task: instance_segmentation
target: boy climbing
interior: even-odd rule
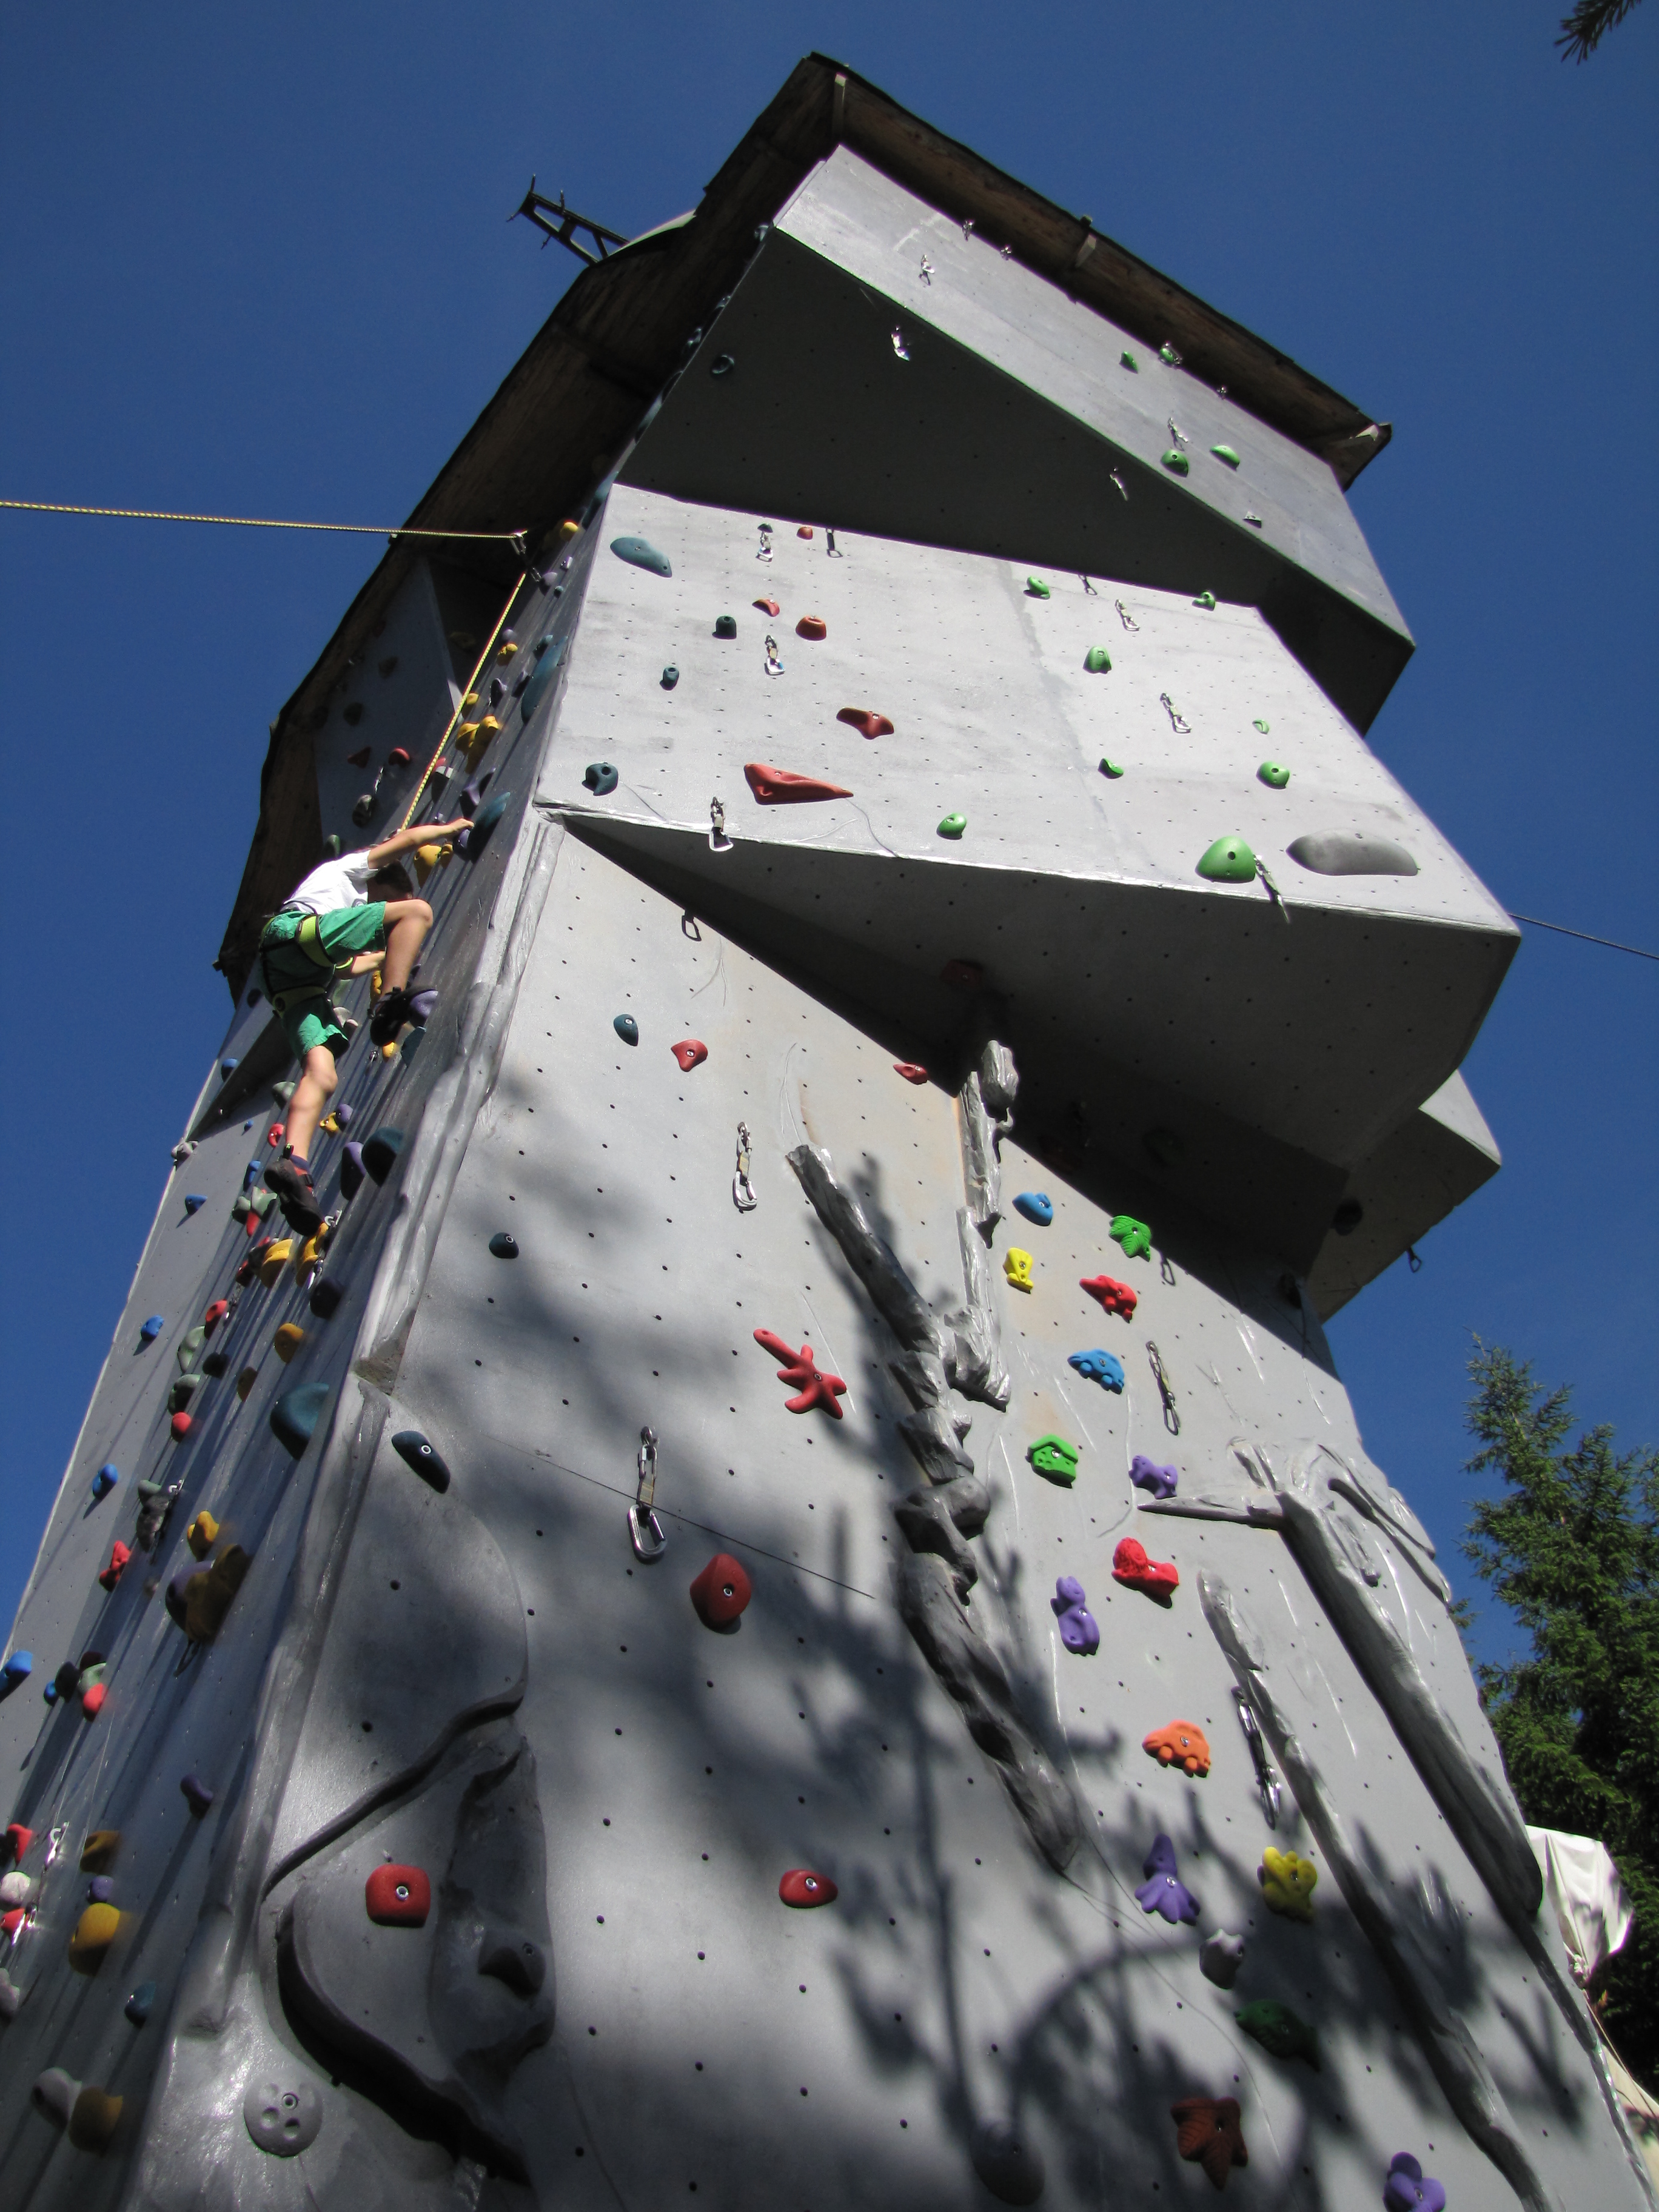
[[[336,1060],[349,1041],[331,1000],[335,977],[381,969],[383,988],[368,1024],[372,1042],[386,1045],[413,1016],[406,983],[434,916],[428,902],[413,896],[400,856],[421,845],[446,843],[470,825],[464,819],[404,830],[364,850],[328,860],[308,874],[264,927],[260,939],[260,969],[265,991],[303,1071],[288,1106],[284,1152],[264,1176],[291,1227],[313,1235],[325,1219],[312,1182],[307,1153],[319,1119],[337,1085]]]

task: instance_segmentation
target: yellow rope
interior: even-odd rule
[[[0,498],[0,509],[124,519],[160,520],[167,521],[374,535],[394,539],[403,537],[511,544],[522,553],[525,532],[451,531],[404,527],[384,529],[377,526],[152,510],[141,510]]]
[[[514,604],[529,574],[526,570],[518,580],[509,595],[444,732],[417,787],[399,828],[406,830],[465,709],[467,697],[476,693]]]

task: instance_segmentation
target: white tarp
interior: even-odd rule
[[[1614,1863],[1600,1840],[1528,1826],[1526,1832],[1542,1869],[1548,1895],[1577,1981],[1583,1987],[1603,1960],[1621,1948],[1634,1918],[1621,1886]]]

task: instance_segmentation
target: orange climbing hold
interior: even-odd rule
[[[775,598],[764,597],[757,599],[752,603],[755,608],[775,618],[781,614],[781,605]]]
[[[798,1394],[786,1401],[786,1409],[800,1414],[820,1406],[837,1421],[844,1418],[836,1399],[846,1393],[846,1382],[837,1376],[817,1369],[810,1343],[804,1345],[798,1352],[772,1331],[755,1329],[755,1340],[782,1363],[778,1379],[790,1384]]]
[[[206,1560],[218,1538],[220,1525],[214,1516],[204,1509],[196,1515],[185,1532],[186,1544],[197,1560]]]
[[[267,1144],[273,1148],[280,1147],[285,1140],[285,1127],[282,1122],[274,1122],[268,1129],[266,1134]]]
[[[819,778],[780,770],[765,763],[751,763],[744,764],[744,775],[757,802],[763,805],[805,802],[851,797],[851,791]]]
[[[904,1062],[894,1063],[895,1071],[909,1084],[919,1086],[926,1084],[928,1079],[927,1070],[919,1064]]]
[[[82,1704],[83,1714],[88,1720],[94,1719],[101,1708],[106,1695],[106,1686],[101,1680],[89,1685],[82,1694]]]
[[[1210,1771],[1210,1748],[1203,1731],[1194,1723],[1177,1719],[1149,1734],[1143,1741],[1143,1749],[1164,1765],[1176,1765],[1194,1778],[1205,1778]]]
[[[827,638],[827,625],[822,617],[814,614],[802,617],[796,625],[796,634],[805,641],[820,641]]]
[[[811,541],[815,534],[811,526],[799,526],[797,532],[798,539]]]
[[[894,734],[894,725],[889,718],[872,710],[848,707],[838,711],[836,720],[856,730],[867,739]]]
[[[708,1059],[708,1048],[700,1041],[690,1037],[675,1043],[670,1048],[683,1072],[689,1072]]]
[[[1080,1279],[1080,1287],[1100,1304],[1109,1314],[1120,1316],[1127,1322],[1132,1320],[1139,1300],[1137,1292],[1128,1286],[1103,1274],[1092,1279]]]
[[[106,1903],[90,1904],[82,1913],[68,1945],[69,1965],[77,1972],[86,1975],[95,1974],[120,1929],[122,1916],[114,1906]]]

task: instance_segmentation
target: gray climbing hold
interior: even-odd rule
[[[1046,2170],[1040,2153],[1012,2121],[993,2121],[980,2124],[975,2130],[969,2151],[975,2171],[988,2191],[1000,2202],[1018,2207],[1036,2203],[1043,2193]]]
[[[297,1086],[294,1080],[286,1080],[271,1085],[272,1097],[280,1107],[286,1107],[291,1100]]]
[[[269,1421],[273,1433],[293,1458],[300,1459],[312,1438],[331,1394],[331,1385],[318,1382],[298,1385],[282,1395],[272,1407]]]
[[[617,789],[618,782],[618,773],[615,766],[604,761],[589,763],[584,772],[583,780],[584,786],[596,795],[605,795]]]
[[[613,1029],[621,1040],[630,1046],[637,1046],[639,1040],[639,1032],[636,1020],[631,1015],[620,1014],[613,1018]]]
[[[515,1239],[509,1231],[497,1231],[489,1238],[488,1249],[492,1255],[501,1259],[514,1259],[519,1257],[519,1248]]]
[[[710,365],[710,376],[719,378],[727,376],[736,367],[735,358],[731,354],[721,352]]]
[[[362,1145],[360,1157],[362,1168],[379,1184],[384,1184],[402,1151],[405,1139],[404,1131],[392,1125],[381,1125]],[[348,1145],[345,1149],[348,1153],[358,1148]]]
[[[666,690],[671,690],[676,687],[680,678],[680,672],[677,665],[672,663],[665,666],[660,680],[661,688]]]
[[[716,618],[713,634],[717,639],[735,639],[738,634],[735,617],[730,615],[723,615]]]
[[[448,1490],[452,1480],[450,1471],[441,1456],[426,1437],[419,1431],[411,1429],[395,1432],[391,1440],[394,1449],[405,1463],[435,1491],[441,1494]]]
[[[626,563],[666,578],[672,575],[672,566],[667,557],[644,538],[637,536],[622,536],[611,541],[611,550]]]
[[[1212,1983],[1224,1990],[1233,1986],[1245,1954],[1245,1942],[1242,1936],[1221,1929],[1204,1940],[1200,1951],[1200,1970]]]
[[[320,2131],[323,2116],[322,2099],[315,2084],[294,2069],[280,2078],[258,2073],[250,2079],[243,2102],[244,2120],[251,2137],[261,2149],[277,2157],[293,2157],[309,2148]]]
[[[1377,875],[1409,877],[1419,873],[1418,864],[1405,848],[1388,839],[1365,834],[1331,832],[1301,836],[1287,847],[1290,857],[1309,871],[1329,876]]]
[[[124,2008],[125,2016],[135,2026],[143,2026],[147,2021],[156,2001],[157,1985],[152,1979],[139,1983],[129,1997]]]

